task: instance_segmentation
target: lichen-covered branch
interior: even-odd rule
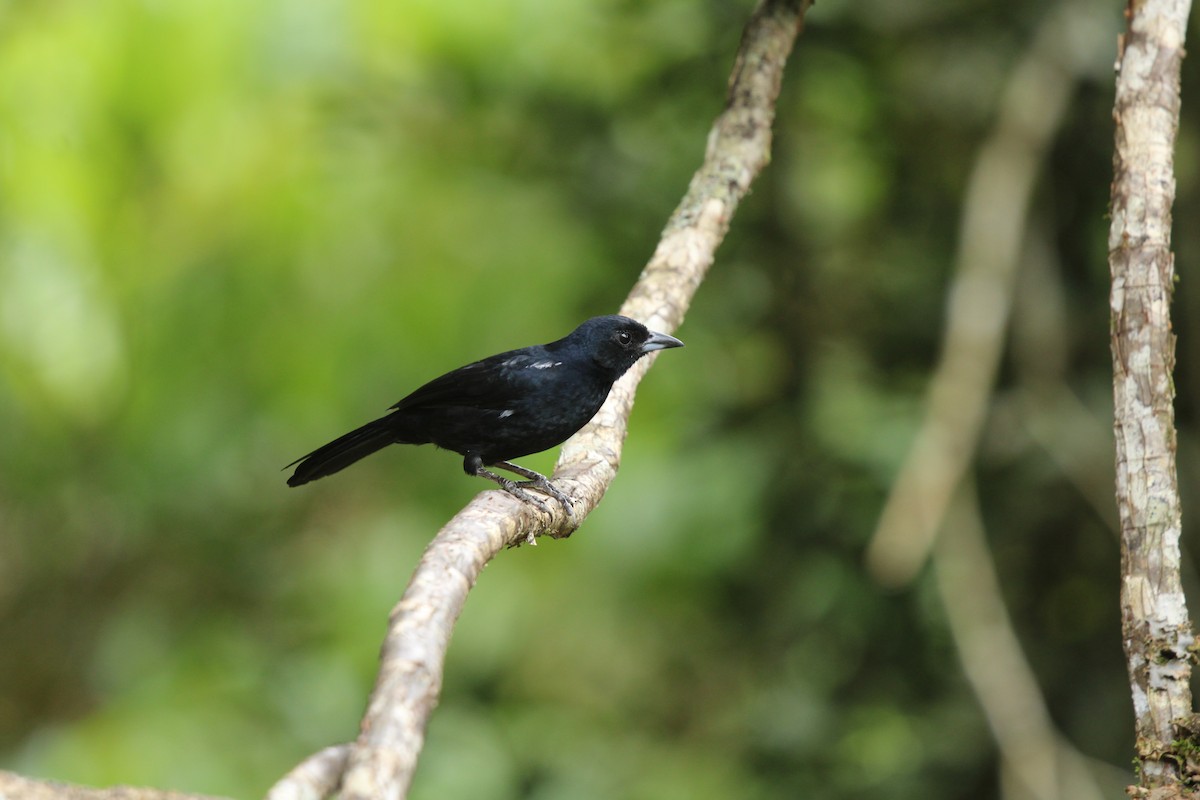
[[[440,692],[445,655],[452,629],[483,566],[505,546],[532,540],[539,535],[568,536],[573,525],[555,504],[549,516],[503,493],[490,490],[479,495],[438,533],[426,550],[400,602],[392,612],[376,684],[338,791],[346,800],[396,800],[406,795],[423,741],[426,725]],[[763,0],[746,27],[730,83],[726,106],[710,133],[705,159],[665,229],[657,249],[620,311],[664,332],[677,328],[714,258],[715,251],[727,231],[735,209],[770,156],[771,130],[783,69],[811,0]],[[554,476],[555,484],[574,498],[576,522],[583,519],[598,503],[616,474],[635,389],[654,359],[643,359],[619,381],[593,422],[564,445]],[[274,796],[290,791],[287,778],[272,790]]]
[[[1173,153],[1179,121],[1181,64],[1190,2],[1186,0],[1135,0],[1127,8],[1128,25],[1118,63],[1114,112],[1115,142],[1109,246],[1116,467],[1116,495],[1121,527],[1122,553],[1121,601],[1124,644],[1136,718],[1137,751],[1144,788],[1175,786],[1185,792],[1193,781],[1183,767],[1195,750],[1191,733],[1190,652],[1194,639],[1180,580],[1181,507],[1178,495],[1172,377],[1175,343],[1169,316],[1175,269],[1170,248],[1171,210],[1175,192]]]

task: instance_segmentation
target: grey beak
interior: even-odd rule
[[[666,334],[653,331],[650,331],[650,336],[642,346],[640,351],[644,354],[663,349],[685,346],[681,340]]]

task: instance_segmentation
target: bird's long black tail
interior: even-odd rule
[[[333,474],[388,445],[398,441],[393,416],[388,415],[354,430],[328,443],[287,466],[298,465],[292,476],[288,478],[287,485],[294,487]]]

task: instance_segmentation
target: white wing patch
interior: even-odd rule
[[[510,417],[515,413],[512,409],[501,411],[498,418],[503,419]]]
[[[532,363],[528,366],[531,368],[538,369],[546,369],[556,367],[562,365],[563,362],[559,361],[554,361],[546,360]]]

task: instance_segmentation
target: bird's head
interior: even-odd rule
[[[657,350],[684,346],[683,342],[672,336],[650,330],[636,320],[616,315],[591,318],[583,323],[562,342],[585,348],[596,362],[619,377],[644,355]]]

